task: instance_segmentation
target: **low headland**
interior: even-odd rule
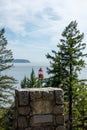
[[[26,59],[15,59],[14,58],[13,63],[30,63],[30,61]]]

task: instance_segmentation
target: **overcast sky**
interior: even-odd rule
[[[65,27],[72,21],[76,20],[78,24],[78,30],[79,28],[80,32],[84,32],[85,36],[85,41],[87,41],[86,39],[87,35],[87,0],[0,0],[0,28],[2,28],[4,27],[6,32],[5,35],[8,41],[8,46],[13,52],[14,59],[15,58],[23,58],[28,59],[32,62],[48,62],[48,58],[47,60],[45,55],[49,52],[50,54],[51,52],[51,50],[56,50],[58,42],[61,37],[61,34]]]

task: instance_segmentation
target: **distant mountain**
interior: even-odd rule
[[[25,59],[15,59],[14,58],[13,63],[30,63],[30,61]]]

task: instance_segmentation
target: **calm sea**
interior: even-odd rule
[[[13,67],[8,70],[7,70],[2,73],[9,75],[9,76],[13,76],[17,81],[18,79],[18,84],[15,85],[17,86],[15,87],[20,88],[20,84],[21,80],[25,77],[23,76],[27,76],[29,78],[32,71],[33,68],[34,70],[36,77],[38,77],[38,71],[40,67],[43,69],[43,73],[44,77],[45,78],[49,77],[47,73],[47,67],[49,67],[49,65],[47,64],[42,65],[44,64],[37,64],[33,63],[35,64],[29,63],[15,63]],[[79,78],[84,79],[84,78],[87,79],[87,65],[86,67],[82,69],[82,70],[79,74]]]
[[[13,67],[9,69],[4,71],[3,74],[8,74],[6,75],[13,76],[17,81],[18,79],[18,84],[16,84],[17,88],[20,88],[20,83],[22,79],[23,81],[24,76],[28,76],[26,77],[30,78],[30,75],[32,71],[33,68],[34,71],[37,78],[38,76],[38,71],[40,67],[44,70],[43,71],[44,78],[47,78],[48,76],[47,71],[47,67],[50,65],[46,64],[47,65],[42,64],[38,64],[32,63],[34,64],[30,63],[15,63]]]

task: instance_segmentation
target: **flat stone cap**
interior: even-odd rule
[[[48,88],[28,88],[24,89],[26,88],[22,89],[19,89],[15,91],[16,97],[19,98],[20,104],[21,105],[28,105],[30,100],[34,101],[39,100],[47,100],[51,101],[54,100],[55,97],[56,99],[57,104],[63,104],[64,99],[63,98],[64,94],[62,89],[60,88],[46,87]]]
[[[30,88],[18,89],[19,92],[24,91],[30,92],[28,91],[32,92],[39,91],[43,92],[54,91],[64,91],[60,88],[46,87],[48,88]]]

